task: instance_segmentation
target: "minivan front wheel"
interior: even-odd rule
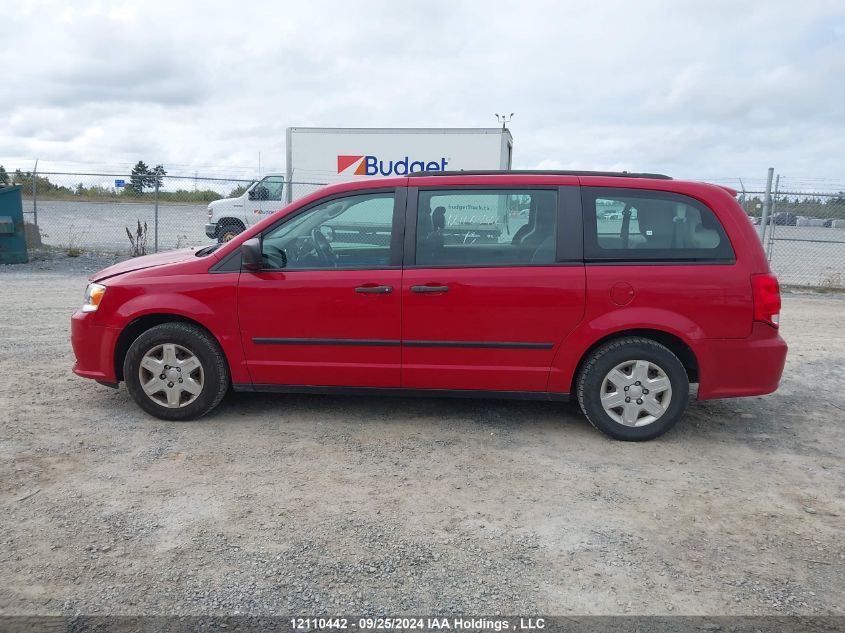
[[[219,404],[228,389],[229,379],[228,368],[222,350],[210,334],[197,326],[185,323],[174,322],[158,325],[142,333],[131,345],[124,360],[124,377],[129,392],[138,405],[147,412],[162,419],[179,421],[194,419],[202,416]]]
[[[577,397],[582,410],[590,422],[597,428],[615,439],[630,441],[641,441],[655,438],[672,428],[683,415],[689,399],[689,381],[683,364],[669,349],[653,340],[637,337],[627,337],[608,342],[592,352],[583,365],[577,380]]]

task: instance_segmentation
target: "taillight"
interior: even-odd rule
[[[754,321],[766,323],[774,327],[778,327],[781,302],[779,284],[776,277],[768,273],[763,274],[755,274],[751,276],[754,310]]]

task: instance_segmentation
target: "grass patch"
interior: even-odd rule
[[[782,292],[793,294],[822,294],[826,295],[831,294],[845,294],[845,288],[829,286],[811,286],[789,285],[782,285],[781,288]]]

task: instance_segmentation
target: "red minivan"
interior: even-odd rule
[[[780,293],[755,232],[730,189],[653,174],[513,171],[416,174],[409,177],[358,181],[328,187],[281,209],[227,243],[136,258],[93,274],[82,308],[71,318],[76,373],[114,387],[123,380],[134,400],[148,413],[167,420],[192,420],[213,410],[230,388],[237,391],[362,393],[567,400],[574,395],[591,424],[618,440],[646,440],[663,434],[682,417],[694,382],[698,400],[766,394],[777,389],[788,348],[778,333]]]

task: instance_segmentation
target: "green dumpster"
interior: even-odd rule
[[[23,214],[21,191],[21,186],[0,187],[0,264],[24,263],[28,261]]]

